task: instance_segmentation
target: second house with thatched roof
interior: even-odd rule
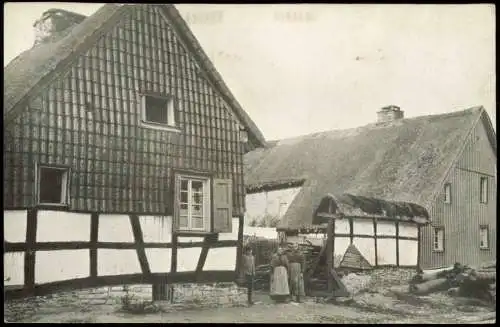
[[[283,238],[291,240],[299,236],[313,242],[322,242],[325,218],[336,216],[334,255],[342,256],[350,244],[354,244],[371,264],[407,265],[434,268],[446,266],[459,262],[471,265],[496,258],[496,137],[490,119],[482,106],[445,114],[405,118],[402,110],[394,105],[378,111],[378,122],[357,128],[317,133],[268,143],[268,147],[256,149],[245,155],[247,202],[246,221],[270,216],[278,221],[277,228]],[[337,219],[342,215],[351,219]],[[371,221],[377,221],[376,227]],[[320,240],[315,240],[316,233]]]

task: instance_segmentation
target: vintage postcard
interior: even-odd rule
[[[442,5],[394,4],[212,4],[9,2],[4,7],[4,190],[4,322],[91,323],[342,323],[350,324],[393,323],[492,323],[496,322],[497,171],[495,43],[495,4]]]

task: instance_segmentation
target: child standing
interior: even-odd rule
[[[246,285],[247,283],[248,297],[248,303],[249,305],[253,305],[252,297],[253,287],[255,272],[255,261],[252,248],[249,246],[245,248],[243,258],[243,271],[245,275]]]

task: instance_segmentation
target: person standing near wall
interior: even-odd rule
[[[270,285],[270,297],[277,302],[281,302],[286,301],[290,294],[288,282],[288,276],[289,264],[288,259],[283,248],[279,248],[276,254],[272,257],[271,262],[272,269]]]
[[[303,275],[305,271],[305,258],[300,251],[297,244],[293,244],[288,250],[287,255],[289,263],[290,281],[290,291],[292,298],[295,297],[296,302],[300,302],[300,298],[305,296],[304,283]]]
[[[245,278],[247,288],[248,300],[248,305],[253,305],[252,296],[254,283],[255,271],[255,259],[253,254],[253,250],[251,246],[247,246],[244,250],[243,261],[243,271]]]

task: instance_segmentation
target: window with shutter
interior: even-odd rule
[[[232,232],[232,209],[233,205],[232,200],[232,180],[228,179],[214,179],[213,184],[213,231],[221,233],[228,233]]]
[[[487,203],[488,201],[488,181],[487,177],[480,177],[480,202],[483,203]]]
[[[440,227],[435,227],[433,231],[433,251],[438,252],[443,252],[444,250],[444,228]]]
[[[175,205],[176,211],[174,212],[175,216],[177,230],[184,231],[195,231],[210,232],[210,223],[211,211],[210,204],[210,179],[207,177],[192,176],[184,175],[177,175],[175,183],[176,203]]]
[[[481,225],[483,226],[480,226],[480,249],[489,249],[489,227],[485,225]]]
[[[446,183],[444,186],[444,202],[447,203],[451,203],[451,185],[450,183]]]

